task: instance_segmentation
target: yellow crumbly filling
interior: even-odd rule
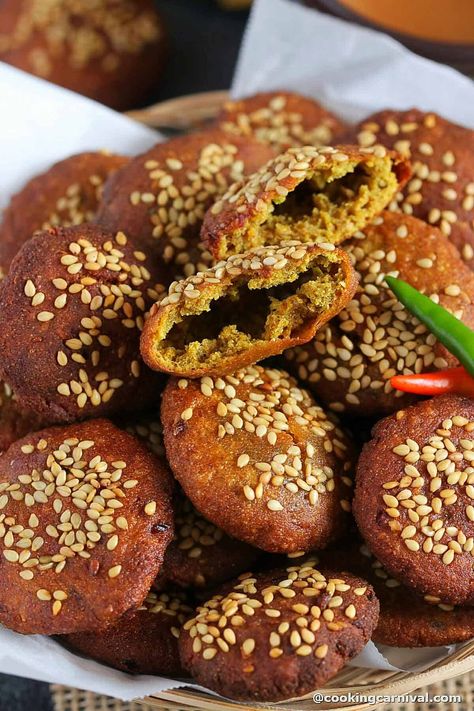
[[[238,253],[246,249],[267,244],[277,244],[289,240],[298,240],[302,242],[328,242],[337,244],[361,229],[386,206],[397,189],[397,179],[388,162],[359,165],[354,161],[333,166],[329,169],[321,169],[309,179],[304,181],[280,203],[269,204],[266,213],[260,213],[242,231],[226,236],[226,254]]]
[[[185,303],[185,307],[172,312],[171,319],[162,328],[155,345],[157,354],[162,365],[173,364],[182,369],[192,369],[204,364],[215,365],[224,358],[244,352],[257,343],[277,340],[294,336],[302,325],[330,308],[336,297],[345,286],[341,266],[330,255],[313,257],[309,264],[281,269],[265,278],[239,279],[229,287],[223,289],[221,284],[209,285],[199,299]]]

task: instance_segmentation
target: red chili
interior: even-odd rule
[[[410,393],[431,396],[447,393],[454,393],[474,398],[474,379],[462,366],[434,372],[409,375],[401,375],[393,376],[390,380],[391,385],[395,389]]]

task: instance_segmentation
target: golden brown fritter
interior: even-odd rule
[[[171,379],[163,393],[162,414],[166,452],[174,474],[198,511],[233,537],[271,552],[289,552],[324,547],[344,530],[350,508],[351,476],[355,458],[352,444],[348,438],[303,389],[284,371],[255,366],[245,368],[229,376],[197,380]]]
[[[65,227],[89,222],[94,219],[102,194],[103,185],[108,176],[128,162],[127,158],[103,152],[76,154],[57,163],[43,173],[32,178],[11,200],[4,212],[0,228],[0,270],[6,273],[13,258],[24,243],[36,232],[59,226]]]
[[[61,637],[61,641],[73,650],[125,672],[143,674],[184,676],[179,657],[178,642],[182,624],[189,618],[193,611],[183,592],[169,591],[157,593],[152,591],[137,609],[126,613],[115,623],[103,631],[81,632]]]
[[[132,160],[107,183],[97,221],[112,231],[123,230],[131,237],[142,241],[147,249],[151,249],[162,257],[169,268],[173,278],[177,275],[189,276],[211,265],[211,257],[200,241],[200,229],[206,210],[234,182],[256,170],[274,155],[272,149],[254,140],[232,137],[217,128],[196,132],[157,144],[148,151]]]
[[[358,464],[354,505],[354,513],[361,533],[373,553],[390,574],[419,593],[432,596],[452,605],[474,604],[473,556],[474,544],[474,475],[472,467],[474,443],[474,400],[452,395],[447,395],[421,402],[379,422],[373,430],[373,438],[364,448]]]
[[[372,115],[353,128],[344,136],[344,140],[355,142],[364,147],[380,144],[396,150],[411,161],[413,168],[412,178],[393,200],[390,209],[399,210],[406,214],[418,217],[437,227],[455,244],[470,267],[474,269],[474,188],[473,173],[474,131],[451,122],[434,113],[423,113],[415,108],[406,111],[386,110]]]
[[[154,586],[158,591],[170,585],[185,588],[201,588],[222,583],[251,568],[260,555],[260,551],[227,535],[220,529],[201,515],[193,506],[180,487],[176,487],[173,506],[174,512],[175,535],[166,551],[162,567]],[[117,423],[139,438],[160,458],[164,466],[169,468],[164,448],[162,426],[159,413],[155,411],[129,417],[126,422]]]
[[[333,144],[334,136],[347,129],[346,125],[333,114],[321,106],[317,101],[301,95],[284,91],[260,93],[240,100],[230,100],[225,103],[217,119],[219,126],[232,136],[251,137],[271,146],[280,152],[289,148],[308,145],[320,146]]]
[[[371,638],[377,643],[398,647],[433,647],[454,644],[471,639],[474,634],[474,607],[456,607],[442,603],[437,597],[427,595],[423,598],[391,576],[387,572],[362,541],[353,536],[350,540],[342,541],[334,547],[318,554],[318,566],[325,566],[330,564],[342,570],[347,570],[366,579],[372,586],[380,604],[380,614],[377,626]]]
[[[189,377],[224,374],[279,353],[290,347],[310,340],[318,330],[347,304],[356,289],[356,279],[347,254],[331,245],[302,244],[290,242],[278,247],[261,247],[233,257],[204,272],[172,284],[167,295],[152,307],[141,338],[141,351],[144,361],[153,369]]]
[[[201,232],[203,243],[218,260],[257,246],[278,244],[287,240],[310,242],[340,243],[362,228],[389,203],[410,174],[409,164],[396,153],[388,151],[382,147],[362,149],[351,146],[343,146],[318,148],[307,146],[288,150],[268,163],[247,179],[234,183],[224,195],[206,213]]]
[[[2,0],[0,11],[0,60],[120,110],[128,109],[145,100],[161,75],[166,51],[166,39],[164,25],[153,0],[42,0]]]
[[[198,512],[184,493],[180,492],[175,495],[174,512],[175,536],[167,549],[161,570],[155,584],[158,589],[172,585],[188,588],[208,588],[222,583],[253,567],[261,552],[257,549],[224,533],[224,531],[206,519]]]
[[[340,670],[344,664],[362,650],[376,626],[379,606],[372,588],[362,579],[346,573],[317,569],[309,562],[261,574],[241,576],[233,585],[225,586],[205,604],[197,608],[195,616],[185,623],[179,641],[181,661],[195,681],[224,696],[238,700],[260,702],[284,700],[302,696],[320,687]]]
[[[457,361],[416,318],[411,315],[393,295],[384,281],[386,275],[399,276],[458,316],[464,322],[474,328],[474,279],[468,267],[462,262],[456,249],[439,230],[413,217],[385,211],[360,233],[344,245],[359,277],[359,286],[353,298],[341,312],[316,334],[312,341],[285,353],[290,368],[325,404],[336,411],[361,416],[388,414],[415,401],[417,397],[392,390],[390,379],[393,375],[418,373],[457,365]]]
[[[57,634],[84,631],[94,632],[114,622],[128,610],[141,604],[161,566],[165,550],[173,535],[173,517],[171,505],[172,481],[166,468],[137,440],[105,420],[91,420],[85,423],[45,429],[15,442],[0,458],[0,533],[1,541],[0,570],[0,622],[21,633]]]
[[[150,259],[122,233],[109,233],[96,226],[84,225],[70,228],[57,228],[38,234],[26,243],[15,258],[9,274],[3,282],[0,297],[0,340],[2,377],[13,389],[20,405],[48,418],[49,422],[58,422],[133,410],[156,402],[159,385],[154,374],[142,364],[139,352],[139,337],[148,308],[164,289],[161,283],[163,269],[159,262]]]

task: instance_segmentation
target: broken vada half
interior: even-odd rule
[[[141,352],[146,363],[153,369],[187,377],[199,377],[205,375],[221,375],[279,353],[291,346],[304,343],[314,337],[317,330],[345,306],[355,291],[356,279],[347,254],[330,244],[320,245],[289,242],[285,245],[260,247],[240,255],[236,255],[206,271],[172,284],[167,295],[152,307],[141,338]]]
[[[322,147],[305,146],[300,148],[292,148],[270,161],[246,180],[235,183],[206,213],[201,232],[203,242],[215,259],[222,259],[257,246],[278,244],[283,241],[296,239],[302,242],[327,242],[338,244],[362,228],[391,201],[410,175],[409,163],[398,154],[381,147],[361,149],[352,146]]]

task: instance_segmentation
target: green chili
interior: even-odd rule
[[[470,374],[474,376],[474,331],[467,326],[441,306],[435,303],[428,297],[404,281],[390,276],[385,277],[386,282],[400,302],[429,329],[432,334],[454,355]]]

